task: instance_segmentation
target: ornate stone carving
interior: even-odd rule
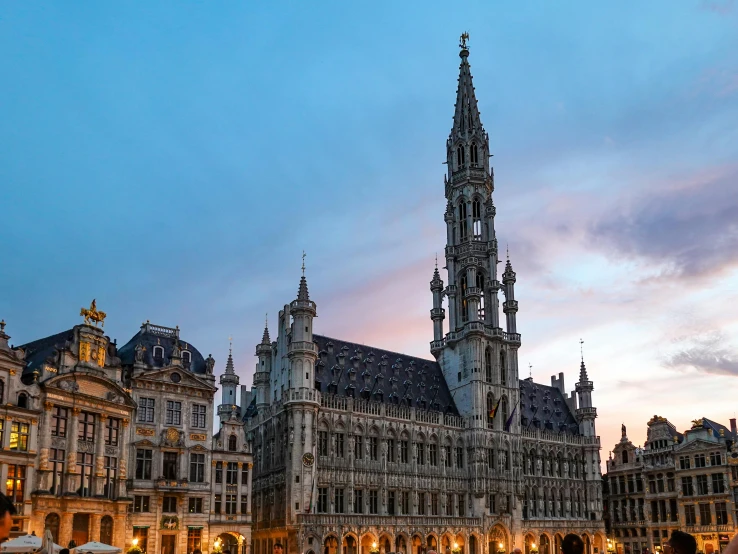
[[[136,429],[136,435],[145,436],[153,436],[155,435],[155,431],[154,429],[138,427]]]

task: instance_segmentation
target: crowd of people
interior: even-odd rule
[[[697,554],[697,541],[691,534],[680,531],[673,531],[669,539],[664,545],[664,554]],[[16,510],[10,498],[0,493],[0,543],[8,540],[13,522],[12,516],[16,514]],[[585,546],[582,538],[578,535],[570,533],[564,537],[561,547],[561,554],[584,554]],[[725,549],[721,554],[738,554],[738,533]],[[278,543],[274,545],[274,554],[282,554],[283,550],[282,545]],[[518,547],[513,550],[513,554],[522,554],[522,550]],[[59,554],[68,554],[70,550],[64,549]],[[200,554],[199,550],[192,554]]]

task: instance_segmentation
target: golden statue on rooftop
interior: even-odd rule
[[[461,36],[460,38],[460,42],[459,47],[462,49],[466,50],[467,48],[467,41],[469,40],[469,36],[468,32],[464,32]]]
[[[97,310],[96,305],[96,301],[94,298],[89,309],[81,308],[80,315],[84,317],[84,322],[87,324],[94,323],[96,326],[98,323],[104,328],[104,320],[106,317],[106,313],[101,311]]]
[[[700,428],[704,427],[704,423],[703,419],[695,419],[697,420],[692,420],[692,429]]]

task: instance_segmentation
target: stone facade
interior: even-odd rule
[[[481,124],[468,61],[469,53],[462,40],[460,73],[453,127],[447,143],[448,174],[445,179],[448,284],[445,288],[437,267],[431,279],[433,339],[429,346],[435,362],[312,333],[318,305],[310,299],[304,274],[296,298],[279,312],[277,339],[272,342],[267,328],[256,351],[259,360],[254,378],[253,399],[243,418],[254,453],[254,554],[269,554],[275,541],[286,545],[288,554],[420,553],[429,550],[483,554],[509,552],[518,545],[528,553],[554,554],[567,531],[582,534],[589,554],[605,551],[599,442],[595,429],[596,410],[592,403],[593,385],[582,360],[575,391],[567,395],[562,374],[551,379],[551,387],[518,378],[518,354],[522,339],[517,329],[516,275],[508,258],[499,282],[496,268],[500,260],[494,226],[494,176],[489,164],[489,139]],[[498,293],[504,291],[505,330],[501,329]],[[448,307],[448,331],[444,335],[445,300]]]
[[[643,448],[634,446],[628,438],[624,426],[621,440],[614,448],[607,462],[606,487],[610,544],[617,554],[630,554],[659,551],[672,531],[679,530],[691,533],[697,538],[699,551],[708,554],[722,550],[738,530],[738,445],[735,419],[731,419],[731,429],[705,418],[695,420],[691,429],[681,434],[666,418],[655,416],[648,422],[646,443]]]
[[[8,405],[2,419],[4,447],[0,454],[7,490],[17,501],[14,535],[33,532],[40,536],[48,527],[58,544],[81,543],[94,540],[127,549],[136,544],[146,552],[185,554],[196,549],[246,554],[250,538],[250,495],[252,459],[241,421],[241,409],[229,393],[227,417],[220,416],[218,433],[213,433],[216,417],[214,364],[212,357],[204,358],[194,346],[180,338],[179,330],[145,323],[127,344],[119,348],[98,325],[106,316],[92,305],[83,323],[63,332],[14,348],[9,346],[4,323],[0,332],[0,387]],[[229,357],[226,382],[234,382],[233,359]]]

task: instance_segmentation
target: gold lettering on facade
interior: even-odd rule
[[[79,347],[79,362],[89,362],[91,357],[91,347],[90,343],[86,342],[80,342]]]
[[[205,434],[190,434],[190,440],[197,441],[206,441],[207,439],[207,435]]]
[[[136,428],[136,433],[137,435],[146,436],[153,436],[155,435],[155,431],[154,429],[142,428]]]
[[[104,347],[102,346],[98,346],[97,351],[97,355],[96,360],[98,364],[100,367],[104,367],[106,358],[106,352]]]

